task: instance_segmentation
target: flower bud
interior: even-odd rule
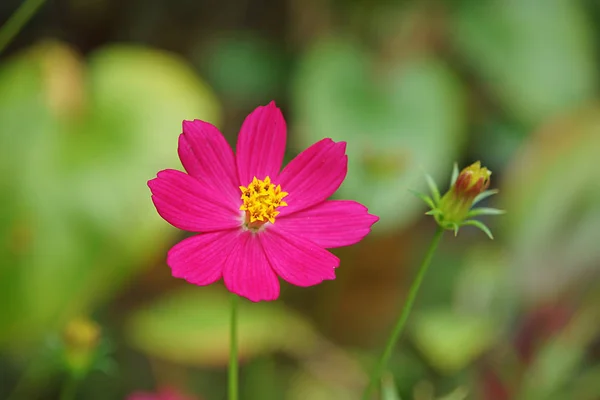
[[[455,192],[464,197],[474,199],[479,194],[486,190],[489,186],[491,173],[486,167],[481,167],[479,160],[471,165],[462,170],[452,188]]]
[[[466,219],[476,197],[487,189],[490,184],[491,171],[484,167],[481,167],[481,163],[478,161],[462,170],[454,183],[448,191],[441,199],[439,206],[444,222],[451,224],[460,224]]]
[[[431,209],[425,214],[433,216],[440,227],[453,231],[457,235],[460,227],[469,225],[479,228],[492,240],[493,235],[487,226],[480,221],[472,218],[479,216],[504,214],[505,211],[487,207],[471,208],[478,202],[499,192],[495,190],[487,190],[490,184],[491,172],[478,161],[463,169],[459,174],[457,165],[455,163],[449,191],[441,196],[437,186],[430,176],[426,175],[427,180],[432,196],[412,191],[415,195],[424,201]]]

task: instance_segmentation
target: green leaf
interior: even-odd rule
[[[196,61],[206,72],[207,78],[221,95],[241,108],[253,109],[258,104],[264,104],[276,98],[280,87],[285,84],[286,65],[282,56],[283,52],[276,48],[267,40],[251,32],[242,32],[227,35],[214,40],[207,50],[195,52],[193,56]]]
[[[184,61],[169,53],[132,46],[116,46],[102,49],[91,55],[89,64],[66,45],[51,42],[37,46],[2,63],[0,69],[0,147],[12,149],[0,162],[0,170],[5,178],[0,185],[0,237],[13,244],[0,247],[0,302],[10,305],[0,315],[0,349],[10,343],[11,350],[30,349],[50,331],[59,330],[70,317],[87,311],[107,298],[136,271],[147,264],[147,260],[160,255],[172,241],[175,231],[158,216],[152,204],[146,182],[162,169],[179,167],[177,141],[183,119],[199,118],[219,122],[220,111],[214,95]]]
[[[136,348],[150,356],[181,364],[198,365],[226,365],[228,361],[229,343],[230,295],[221,287],[198,287],[192,286],[162,298],[133,314],[127,324],[126,333],[129,342]],[[238,318],[239,353],[242,360],[277,351],[300,357],[315,347],[317,337],[311,326],[280,303],[270,302],[252,303],[244,299],[240,299]]]
[[[583,371],[590,367],[587,357],[589,347],[593,345],[600,332],[600,328],[597,322],[600,317],[600,310],[597,306],[599,298],[597,290],[586,297],[586,302],[580,305],[578,312],[573,315],[568,324],[550,340],[540,346],[528,368],[528,373],[523,381],[517,394],[518,398],[529,399],[547,398],[558,399],[554,394],[559,393],[569,385],[573,384],[576,377],[580,377]]]
[[[509,211],[505,217],[501,218],[512,256],[511,275],[519,273],[520,286],[525,294],[535,299],[539,296],[545,297],[562,292],[588,274],[594,273],[600,259],[600,247],[597,240],[600,223],[600,172],[598,166],[598,155],[600,151],[600,107],[592,106],[563,116],[533,134],[510,164],[505,173],[501,207]],[[542,284],[537,277],[542,275],[547,277]]]
[[[492,321],[484,316],[479,316],[456,313],[448,309],[438,309],[417,313],[414,317],[411,330],[411,336],[416,346],[428,360],[431,365],[441,372],[447,374],[452,374],[462,369],[477,358],[490,346],[495,342],[495,330]]]
[[[530,126],[535,126],[547,118],[575,107],[595,98],[598,79],[594,48],[592,25],[581,2],[565,0],[548,1],[538,0],[482,0],[477,2],[465,1],[459,2],[458,8],[452,13],[453,39],[458,49],[505,108],[520,121]]]
[[[437,400],[465,400],[468,398],[469,392],[466,388],[462,387],[459,387],[450,393],[444,396],[437,398]]]
[[[461,225],[465,226],[465,225],[469,226],[474,226],[478,228],[486,234],[489,238],[493,240],[493,236],[490,230],[486,225],[481,222],[477,220],[468,220],[461,223]]]
[[[382,379],[381,392],[381,400],[401,400],[399,395],[392,375],[388,373],[384,375]]]
[[[302,371],[295,374],[291,380],[286,400],[307,400],[305,399],[318,400],[345,399],[356,399],[363,387],[356,387],[352,388],[347,385],[342,385],[337,382],[335,377],[323,377],[322,374],[316,371]]]
[[[427,172],[437,179],[446,174],[447,168],[457,157],[464,142],[465,106],[463,89],[453,72],[441,61],[433,57],[417,56],[379,63],[372,53],[354,44],[349,39],[320,41],[308,51],[300,63],[294,80],[293,97],[294,114],[297,118],[295,151],[299,151],[324,137],[347,142],[347,152],[349,159],[348,176],[335,196],[360,201],[381,218],[376,229],[395,229],[419,218],[420,201],[405,194],[408,187],[422,191],[426,184],[422,175]],[[376,64],[382,68],[377,75],[371,74]]]

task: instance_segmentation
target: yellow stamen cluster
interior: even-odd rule
[[[268,175],[263,181],[254,177],[251,183],[247,187],[239,186],[242,193],[241,199],[244,201],[239,210],[246,211],[246,224],[250,227],[259,227],[267,222],[274,223],[276,217],[280,212],[275,210],[279,207],[288,205],[282,199],[288,195],[288,192],[283,192],[280,185],[274,185],[271,181]]]

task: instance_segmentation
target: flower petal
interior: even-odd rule
[[[237,239],[237,230],[230,230],[202,234],[191,237],[184,240],[175,245],[168,253],[167,258],[167,263],[171,269],[173,277],[182,278],[191,283],[202,286],[212,284],[221,278],[222,274],[223,266],[229,254],[229,250]]]
[[[282,190],[290,194],[284,199],[288,206],[278,209],[281,213],[279,218],[312,206],[326,200],[338,189],[346,176],[348,159],[345,154],[346,142],[334,142],[330,139],[323,139],[302,152],[285,167],[278,178],[278,183],[281,184]]]
[[[240,185],[247,186],[255,176],[259,179],[263,179],[268,175],[273,181],[280,171],[284,155],[286,143],[286,123],[280,110],[273,101],[267,105],[256,108],[245,120],[239,134],[236,149],[237,167]]]
[[[324,248],[333,248],[355,244],[364,238],[370,231],[373,224],[378,221],[379,217],[369,214],[367,208],[358,202],[343,200],[329,200],[312,207],[293,214],[277,218],[276,224],[279,229],[287,234],[292,234],[306,239]]]
[[[218,191],[229,200],[234,199],[239,200],[240,194],[234,153],[224,137],[216,127],[209,123],[198,120],[192,121],[183,121],[183,132],[179,138],[178,154],[184,167],[189,174],[213,190]]]
[[[331,280],[335,279],[334,269],[338,267],[340,262],[338,258],[325,249],[306,239],[277,229],[274,225],[257,235],[272,267],[280,277],[292,284],[303,287],[315,285],[325,280]]]
[[[207,232],[241,227],[241,213],[237,208],[236,204],[221,198],[221,193],[212,191],[204,186],[196,179],[180,171],[172,170],[163,170],[158,173],[157,178],[147,181],[152,193],[152,199],[158,212],[167,222],[180,229],[196,232]]]
[[[254,302],[264,300],[268,301],[278,299],[280,288],[277,276],[271,267],[256,234],[247,231],[239,233],[237,239],[235,246],[232,250],[225,264],[223,272],[224,283],[229,290]]]

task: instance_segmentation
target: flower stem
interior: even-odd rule
[[[228,400],[238,400],[238,350],[237,327],[237,313],[238,295],[231,293],[231,309],[230,332],[230,354],[228,380]]]
[[[25,0],[0,29],[0,53],[3,51],[24,26],[35,14],[40,7],[44,4],[45,0]]]
[[[404,306],[388,340],[385,349],[380,357],[372,374],[368,385],[363,394],[362,400],[369,400],[370,396],[378,385],[384,369],[388,362],[395,344],[398,340],[404,328],[410,313],[417,294],[429,265],[442,236],[444,229],[438,226],[425,256],[421,264],[417,275],[411,286]]]

